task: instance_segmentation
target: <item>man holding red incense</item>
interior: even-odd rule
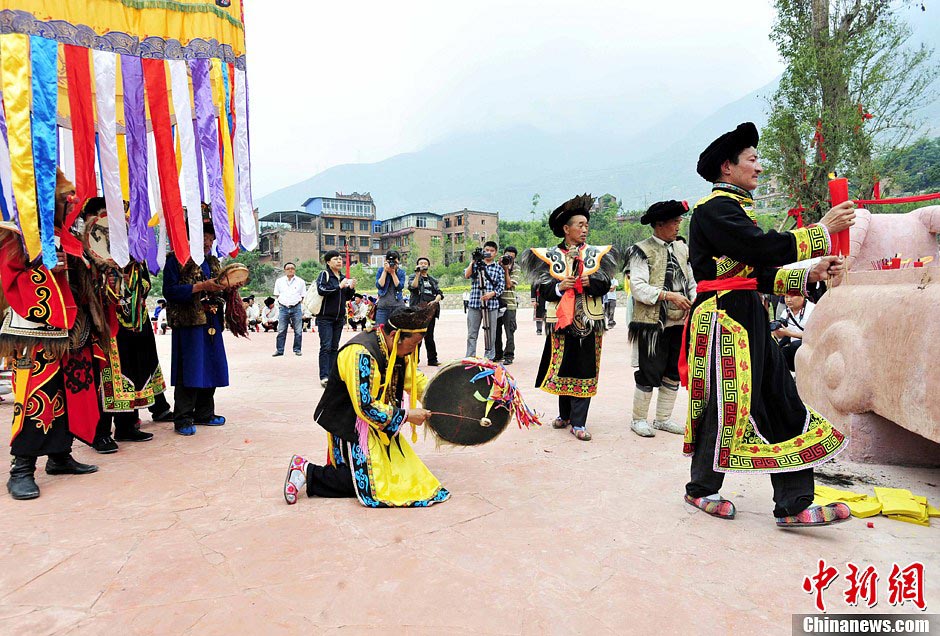
[[[813,467],[830,460],[845,448],[847,439],[824,418],[801,401],[783,356],[771,337],[768,319],[758,293],[806,295],[807,284],[836,277],[844,270],[843,258],[832,256],[832,235],[854,225],[854,207],[851,200],[833,207],[818,224],[786,232],[762,231],[756,223],[752,194],[762,170],[756,150],[760,136],[754,124],[747,122],[715,139],[700,155],[696,172],[714,185],[712,193],[694,206],[690,227],[690,259],[698,294],[686,326],[686,356],[680,357],[680,373],[689,390],[689,408],[683,453],[692,457],[691,479],[686,488],[685,501],[715,517],[733,519],[736,506],[719,495],[725,472],[769,473],[773,484],[776,524],[784,528],[827,525],[848,519],[850,512],[845,504],[815,505]],[[792,268],[783,265],[821,256],[812,267]]]

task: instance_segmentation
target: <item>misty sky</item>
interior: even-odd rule
[[[665,0],[650,2],[615,0],[580,0],[433,2],[423,0],[319,2],[280,0],[250,3],[245,11],[250,89],[253,190],[256,198],[341,163],[371,162],[419,148],[452,134],[527,123],[556,133],[603,129],[609,120],[628,121],[636,131],[679,109],[702,115],[769,82],[783,70],[768,34],[774,17],[769,0]]]

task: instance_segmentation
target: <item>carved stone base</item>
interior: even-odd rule
[[[858,462],[927,467],[940,467],[940,444],[915,434],[876,414],[870,412],[851,416],[851,440],[847,451],[850,459]]]

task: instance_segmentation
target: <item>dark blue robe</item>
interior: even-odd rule
[[[207,324],[193,327],[172,327],[172,349],[170,381],[172,385],[194,388],[211,388],[228,386],[229,380],[227,360],[223,340],[224,315],[221,306],[216,313],[206,312]],[[193,285],[180,284],[180,265],[174,255],[168,254],[165,266],[163,292],[168,303],[192,303]],[[212,278],[208,261],[201,265],[202,272],[207,279]],[[214,335],[210,335],[210,328],[214,329]]]

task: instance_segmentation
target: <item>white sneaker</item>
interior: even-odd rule
[[[681,435],[685,435],[685,426],[677,423],[671,420],[662,421],[660,420],[654,420],[651,426],[655,429],[664,431],[669,433]]]
[[[631,426],[631,430],[638,435],[642,437],[655,437],[655,432],[650,427],[646,420],[633,420]]]
[[[328,383],[328,379],[326,378],[320,380],[320,386],[324,388],[326,387]]]

